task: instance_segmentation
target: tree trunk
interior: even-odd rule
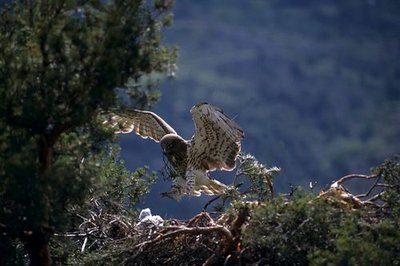
[[[29,232],[25,239],[25,246],[28,253],[31,266],[51,266],[51,260],[49,244],[49,234],[48,230],[44,227],[40,228],[36,228]],[[39,178],[45,178],[47,172],[51,167],[53,156],[53,148],[52,146],[54,142],[52,138],[48,136],[44,136],[39,142],[39,160],[41,165]],[[49,220],[48,213],[48,209],[45,209],[42,224],[47,224]],[[41,195],[38,197],[46,197],[45,195]],[[46,204],[44,208],[49,208]],[[45,200],[47,201],[47,197]]]
[[[51,264],[50,250],[49,249],[48,239],[45,233],[38,230],[39,231],[33,231],[32,234],[26,237],[26,248],[28,252],[29,256],[30,264],[32,266],[50,266]]]

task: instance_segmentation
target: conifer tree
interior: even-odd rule
[[[83,202],[91,185],[97,182],[101,159],[104,154],[102,150],[112,137],[104,131],[97,114],[117,105],[115,88],[124,88],[135,97],[136,104],[145,104],[154,98],[151,90],[140,86],[141,77],[157,72],[166,74],[174,64],[175,52],[161,45],[161,29],[170,23],[170,3],[133,0],[116,1],[78,1],[74,0],[44,1],[36,0],[4,2],[0,8],[0,221],[0,252],[2,256],[1,263],[16,264],[18,256],[16,246],[22,243],[29,257],[30,265],[51,265],[51,259],[48,241],[53,232],[62,230],[68,215],[66,211],[69,206]]]

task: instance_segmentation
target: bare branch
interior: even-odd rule
[[[342,185],[345,181],[357,178],[364,179],[371,179],[379,177],[379,175],[365,175],[355,174],[352,174],[344,176],[332,184],[331,187],[336,185]]]
[[[232,235],[230,231],[226,228],[224,226],[216,225],[215,226],[207,227],[184,228],[183,228],[161,235],[160,235],[153,239],[148,241],[143,242],[135,246],[135,248],[138,248],[140,252],[146,247],[169,238],[174,238],[180,235],[196,235],[205,234],[213,232],[216,232],[221,234],[224,235],[228,242],[232,240]]]

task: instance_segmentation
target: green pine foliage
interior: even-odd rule
[[[91,245],[82,253],[83,239],[75,236],[74,245],[69,245],[70,255],[66,257],[69,263],[91,265],[153,265],[157,264],[176,265],[265,265],[398,265],[400,261],[399,208],[400,182],[399,184],[400,157],[394,157],[372,170],[373,176],[349,175],[359,178],[364,178],[363,182],[371,178],[376,178],[371,191],[378,190],[366,196],[355,196],[345,189],[332,188],[317,195],[300,187],[288,194],[273,197],[270,191],[249,189],[244,191],[240,188],[230,187],[223,197],[225,204],[218,207],[219,212],[211,215],[204,211],[187,221],[173,219],[165,220],[162,225],[148,224],[140,227],[137,217],[117,210],[119,221],[131,222],[131,226],[124,234],[116,235],[109,234],[110,239],[99,245]],[[267,171],[275,168],[267,169],[251,155],[240,155],[241,163],[236,175],[245,176],[251,182],[255,182],[249,188],[258,183]],[[103,225],[103,232],[113,232]],[[103,241],[92,234],[92,240]],[[257,178],[256,173],[264,173]],[[272,174],[268,182],[272,184]],[[88,232],[80,226],[82,232]],[[102,221],[109,221],[106,216]],[[252,174],[247,177],[244,173]],[[244,163],[245,158],[249,159]]]
[[[385,219],[377,223],[369,224],[362,220],[354,219],[357,217],[350,217],[340,223],[340,227],[332,228],[336,238],[332,240],[334,247],[331,249],[318,248],[308,254],[308,258],[312,265],[400,265],[400,244],[399,223],[388,219]]]
[[[68,210],[69,217],[67,229],[56,233],[51,242],[53,263],[62,265],[67,264],[80,264],[93,254],[101,254],[100,251],[112,241],[129,236],[132,236],[131,231],[132,226],[137,219],[137,213],[133,207],[138,203],[144,194],[148,192],[155,179],[155,173],[150,172],[147,167],[140,168],[132,173],[126,170],[123,162],[118,160],[116,156],[118,150],[116,147],[112,152],[111,156],[104,156],[100,165],[101,170],[98,176],[98,182],[92,185],[85,200],[82,204],[71,206]]]
[[[116,159],[112,152],[106,153],[114,138],[112,133],[107,131],[98,118],[99,113],[118,106],[116,87],[131,96],[134,106],[153,104],[158,95],[151,84],[143,84],[142,80],[157,75],[168,75],[174,63],[175,51],[161,45],[161,30],[170,23],[169,6],[152,4],[147,1],[15,1],[3,2],[0,8],[0,208],[1,262],[12,264],[25,262],[19,254],[22,246],[29,255],[29,262],[34,265],[47,265],[51,263],[48,242],[53,233],[62,232],[68,228],[74,206],[83,206],[95,191],[96,197],[108,198],[107,204],[112,204],[112,200],[120,201],[124,193],[128,194],[132,204],[137,202],[145,189],[145,185],[139,178],[143,172],[132,175],[123,172],[121,164],[112,165],[109,159]],[[124,188],[126,181],[133,186]],[[128,83],[136,82],[134,89]],[[134,94],[135,90],[140,90],[140,95]]]
[[[260,263],[264,265],[398,265],[400,261],[400,240],[399,236],[400,220],[398,216],[400,203],[399,199],[400,191],[399,173],[400,167],[399,157],[397,156],[372,170],[382,178],[381,184],[386,184],[381,192],[381,200],[375,204],[368,201],[361,205],[353,205],[351,201],[345,202],[335,197],[318,197],[302,190],[297,191],[289,197],[279,197],[272,200],[253,205],[248,223],[242,230],[244,251],[242,255],[243,261],[247,263]]]
[[[282,265],[308,265],[308,253],[318,248],[325,250],[333,250],[332,241],[335,237],[331,227],[340,225],[342,220],[351,215],[358,216],[350,212],[340,206],[336,206],[324,200],[313,201],[313,196],[310,194],[296,192],[289,201],[283,198],[279,198],[255,208],[252,212],[249,223],[243,231],[243,244],[250,249],[247,253],[249,257],[248,261],[261,261],[267,264]]]

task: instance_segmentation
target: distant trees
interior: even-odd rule
[[[160,33],[162,28],[170,23],[171,18],[168,14],[171,3],[140,1],[67,1],[10,1],[0,6],[0,211],[0,264],[16,264],[25,262],[20,249],[22,243],[29,256],[30,265],[51,265],[49,238],[55,232],[63,231],[71,218],[67,210],[84,203],[90,195],[90,190],[108,180],[100,180],[106,170],[119,174],[118,165],[103,164],[109,153],[111,134],[103,129],[97,114],[117,105],[115,87],[123,88],[132,96],[136,104],[150,104],[157,99],[149,84],[143,84],[142,78],[155,73],[169,73],[176,57],[174,51],[162,46]],[[138,187],[137,197],[144,187]]]

